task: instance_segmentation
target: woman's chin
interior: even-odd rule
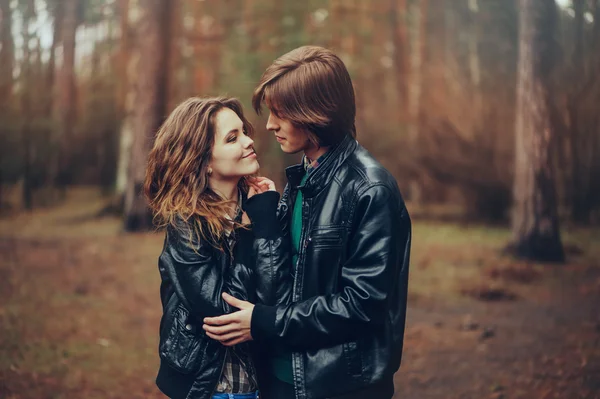
[[[246,174],[243,176],[250,176],[255,174],[258,173],[260,166],[258,162],[255,162],[255,166],[248,169]]]

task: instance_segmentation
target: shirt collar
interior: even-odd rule
[[[332,152],[332,151],[334,147],[330,147],[327,152],[322,155],[317,159],[312,161],[305,155],[303,156],[302,163],[303,167],[307,174],[312,172],[321,164],[325,161]]]

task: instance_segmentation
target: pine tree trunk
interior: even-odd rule
[[[124,226],[126,231],[139,231],[151,229],[152,225],[152,218],[142,191],[148,155],[156,132],[163,120],[166,108],[168,82],[167,77],[170,36],[169,26],[171,21],[170,13],[172,5],[168,0],[141,0],[140,4],[143,15],[139,23],[139,30],[138,34],[140,53],[140,63],[144,66],[138,70],[136,85],[136,98],[132,123],[133,133],[132,147],[125,198]]]
[[[121,9],[121,38],[119,54],[119,62],[120,86],[118,96],[121,97],[119,101],[121,105],[119,118],[121,123],[119,138],[119,145],[115,189],[114,205],[121,213],[123,209],[128,181],[128,173],[133,137],[133,115],[135,106],[136,88],[136,78],[139,68],[139,49],[135,46],[131,46],[132,42],[134,29],[130,28],[139,21],[133,21],[131,15],[136,15],[140,12],[139,8],[130,9],[130,7],[137,7],[136,2],[131,2],[128,0],[119,0],[119,6]]]
[[[579,103],[576,99],[572,98],[569,104],[570,127],[569,132],[571,156],[571,185],[570,189],[571,199],[571,220],[576,223],[586,225],[590,223],[593,204],[590,200],[591,196],[591,182],[590,178],[592,169],[593,155],[592,135],[588,133],[582,125]],[[573,77],[584,77],[586,73],[584,54],[584,0],[573,0],[574,17],[573,36],[574,49],[572,63]]]
[[[12,11],[10,5],[10,0],[0,0],[0,10],[2,17],[0,24],[0,42],[1,46],[0,51],[0,114],[6,120],[4,116],[8,114],[8,110],[12,99],[13,84],[14,54],[14,42],[12,34]],[[2,163],[0,163],[0,211],[2,210],[3,204],[3,176]],[[0,126],[0,141],[5,136],[4,127]]]
[[[472,111],[475,115],[480,116],[482,109],[482,100],[480,84],[481,84],[481,73],[479,51],[479,36],[478,21],[479,5],[478,0],[468,0],[469,18],[468,50],[469,58],[469,66],[471,86],[473,97]]]
[[[536,261],[564,262],[564,253],[560,236],[556,199],[554,175],[550,154],[554,137],[549,117],[549,79],[554,59],[548,40],[554,40],[544,31],[557,13],[555,2],[539,2],[535,0],[520,0],[519,31],[519,58],[517,86],[516,155],[515,163],[514,204],[512,223],[513,240],[508,249],[518,257]]]
[[[22,116],[21,137],[23,170],[22,175],[23,180],[22,191],[22,202],[24,209],[29,210],[33,209],[33,190],[31,164],[31,145],[32,147],[31,138],[31,120],[33,120],[31,99],[33,87],[31,83],[31,58],[30,43],[32,36],[30,32],[30,23],[35,17],[34,1],[28,0],[25,5],[22,27],[23,47],[23,55],[21,63],[21,70],[20,79],[22,87],[21,94],[21,108]]]
[[[67,184],[70,182],[71,174],[70,170],[71,146],[76,119],[75,45],[76,33],[78,22],[77,12],[78,4],[78,0],[68,0],[64,2],[63,24],[61,28],[63,53],[62,68],[59,75],[58,115],[59,137],[59,148],[57,185],[62,191],[63,195]]]
[[[130,44],[129,23],[129,14],[130,4],[129,0],[119,0],[118,4],[120,15],[120,30],[121,34],[120,39],[120,44],[118,56],[118,78],[117,107],[118,117],[121,119],[125,114],[125,108],[128,85],[128,79],[127,70],[129,55],[131,48]]]
[[[12,72],[14,68],[14,42],[12,34],[12,11],[10,7],[10,0],[0,0],[0,10],[2,17],[0,25],[0,41],[1,45],[0,52],[0,71],[3,71],[0,75],[0,107],[4,112],[8,108],[10,100],[12,94],[13,80]]]
[[[419,134],[421,111],[422,83],[422,73],[424,53],[424,45],[426,42],[426,30],[427,0],[413,1],[410,2],[409,10],[410,26],[409,32],[410,38],[410,80],[408,98],[408,113],[409,117],[408,132],[408,136],[409,146],[417,159],[420,151],[419,144]],[[422,198],[422,184],[418,176],[414,176],[409,183],[408,197],[413,201],[420,202]]]
[[[406,115],[408,92],[407,88],[408,76],[408,64],[407,59],[408,53],[406,25],[407,25],[407,0],[391,0],[390,9],[390,13],[392,33],[392,37],[394,60],[394,64],[396,84],[396,90],[398,94],[399,110],[398,114],[404,119]]]

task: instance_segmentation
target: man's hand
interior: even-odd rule
[[[226,346],[233,346],[243,342],[249,341],[253,339],[251,335],[251,321],[254,304],[240,300],[226,293],[222,293],[223,299],[232,306],[241,310],[236,312],[216,317],[210,317],[204,318],[204,323],[203,328],[206,332],[207,336],[215,340],[219,341]]]

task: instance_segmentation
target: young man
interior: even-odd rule
[[[270,348],[266,369],[259,381],[262,397],[268,399],[293,399],[349,398],[390,399],[394,393],[393,376],[400,366],[405,323],[411,230],[411,222],[395,180],[355,139],[355,97],[349,73],[341,60],[328,49],[306,46],[294,50],[277,59],[264,73],[253,97],[254,108],[259,112],[263,102],[271,110],[266,129],[273,132],[283,151],[287,153],[304,152],[303,163],[286,169],[288,181],[279,204],[278,216],[283,236],[291,248],[291,281],[286,291],[278,287],[279,295],[287,296],[280,306],[253,305],[224,294],[226,301],[241,311],[215,318],[206,318],[204,327],[208,336],[229,345],[253,339],[263,348]],[[247,211],[251,219],[261,218],[260,210]]]

